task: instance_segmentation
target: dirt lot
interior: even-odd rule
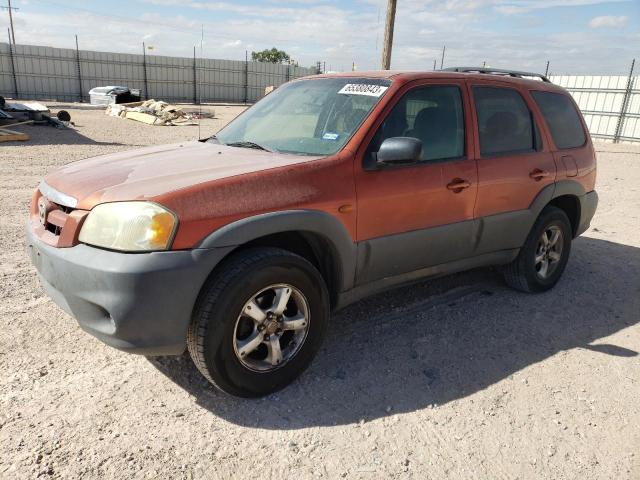
[[[38,478],[275,478],[558,479],[640,479],[640,235],[640,147],[599,144],[599,191],[602,200],[591,229],[576,241],[565,277],[553,291],[540,295],[519,294],[506,287],[496,270],[484,269],[396,290],[354,305],[335,315],[324,347],[312,367],[295,384],[274,396],[250,401],[226,397],[207,386],[187,357],[148,359],[115,351],[86,334],[44,295],[24,252],[23,228],[30,196],[42,176],[57,166],[84,157],[133,147],[196,138],[197,127],[155,127],[104,116],[101,112],[72,109],[76,129],[60,131],[47,127],[25,127],[31,142],[0,145],[0,478],[8,479]],[[240,107],[214,107],[219,119],[203,121],[202,131],[211,133],[235,115]]]

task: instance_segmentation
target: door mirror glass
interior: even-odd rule
[[[376,155],[376,165],[379,167],[406,165],[414,164],[420,161],[422,154],[423,146],[422,141],[416,138],[408,137],[392,137],[384,140],[381,145],[379,150]]]

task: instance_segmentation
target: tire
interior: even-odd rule
[[[525,292],[534,293],[548,291],[558,282],[564,271],[570,255],[572,236],[572,230],[570,222],[565,212],[558,208],[551,206],[546,206],[537,219],[517,257],[502,269],[506,283],[513,288]],[[549,241],[557,230],[562,235],[556,242],[553,247],[549,247],[550,241],[545,248],[549,250],[546,253],[549,265],[542,275],[544,260],[537,262],[546,252],[540,248],[544,244],[543,233]],[[553,259],[559,255],[559,257],[554,263]]]
[[[244,397],[257,397],[269,394],[287,386],[307,368],[318,351],[324,338],[329,318],[329,296],[323,278],[315,267],[305,259],[287,251],[275,248],[250,248],[234,254],[222,263],[214,272],[203,288],[196,303],[187,337],[188,350],[198,370],[217,388],[229,394]],[[288,291],[289,299],[282,313],[277,315],[278,295]],[[260,318],[268,313],[271,317],[259,320],[249,317],[246,313]],[[260,334],[264,341],[258,343]],[[295,324],[296,328],[285,328]]]

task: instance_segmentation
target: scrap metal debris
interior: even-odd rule
[[[182,108],[162,101],[157,101],[152,99],[142,102],[136,102],[124,104],[113,104],[108,106],[105,113],[111,116],[125,118],[152,125],[196,125],[193,114],[185,112]]]
[[[16,125],[28,124],[51,125],[57,128],[63,128],[72,124],[70,115],[65,111],[61,111],[63,118],[53,116],[47,106],[37,102],[8,102],[2,97],[0,97],[0,119],[5,120],[18,120],[18,122],[7,125],[0,125],[0,142],[13,141],[25,141],[30,139],[29,135],[11,130],[6,129]],[[25,119],[27,121],[19,121]]]
[[[129,89],[128,87],[120,86],[93,87],[89,92],[90,102],[93,105],[101,105],[122,104],[140,101],[140,89]]]

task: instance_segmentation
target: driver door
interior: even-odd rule
[[[396,94],[366,138],[356,157],[358,263],[356,277],[357,284],[362,284],[465,258],[471,255],[474,243],[473,215],[477,192],[477,169],[472,149],[469,99],[463,81],[413,81]],[[424,143],[420,162],[412,165],[380,168],[371,165],[372,153],[377,151],[385,138],[408,136],[420,139]]]

